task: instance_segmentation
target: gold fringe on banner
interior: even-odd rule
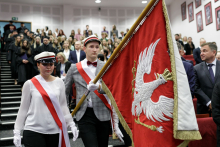
[[[174,85],[173,84],[174,96],[174,108],[173,115],[174,129],[173,131],[175,140],[176,139],[185,140],[183,143],[178,146],[179,147],[183,147],[187,146],[191,139],[192,140],[198,140],[202,139],[201,135],[200,135],[199,131],[194,130],[190,131],[182,131],[177,129],[178,127],[178,96],[177,81],[176,74],[175,61],[174,50],[172,36],[170,27],[170,23],[166,6],[165,1],[163,0],[163,8],[164,16],[166,23],[167,40],[169,49],[170,51],[170,57],[172,73],[173,77],[173,81]]]

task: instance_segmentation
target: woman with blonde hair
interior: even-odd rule
[[[33,45],[30,47],[34,50],[37,49],[40,45],[41,47],[41,40],[40,36],[37,36],[35,39],[35,41]]]
[[[62,37],[61,35],[61,40],[60,45],[63,47],[64,42],[66,39],[67,38],[63,35]]]
[[[183,44],[186,45],[187,43],[187,37],[185,35],[183,38]]]
[[[60,43],[59,43],[57,38],[55,38],[53,42],[52,47],[56,49],[58,52],[62,50],[62,47],[60,45]]]
[[[49,37],[49,42],[50,40],[49,45],[53,46],[51,45],[53,45],[54,38],[51,34]]]
[[[67,39],[65,42],[64,40],[63,48],[63,52],[67,60],[69,59],[70,52],[72,52],[70,49],[69,42]]]
[[[58,63],[56,67],[56,76],[60,77],[61,79],[65,79],[66,74],[71,66],[71,62],[70,62],[67,60],[65,55],[63,54],[65,53],[59,52],[56,57],[57,57]]]

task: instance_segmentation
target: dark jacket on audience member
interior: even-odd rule
[[[61,63],[59,62],[56,67],[56,76],[61,77],[60,73]],[[71,66],[72,63],[68,61],[66,62],[65,63],[65,73],[67,74],[68,71]]]
[[[199,47],[193,50],[193,55],[194,59],[196,62],[196,64],[198,64],[204,61],[201,60],[201,55],[200,57],[201,52]]]
[[[12,72],[11,76],[13,79],[17,79],[18,78],[17,69],[16,55],[17,56],[16,54],[17,50],[21,48],[20,45],[20,43],[16,46],[14,43],[10,45],[8,55],[8,60],[11,61],[11,65],[10,63],[11,67],[11,74]]]
[[[218,82],[215,86],[213,90],[212,99],[212,103],[211,101],[212,107],[212,113],[213,119],[217,126],[217,147],[219,147],[220,145],[220,89],[219,91],[220,87],[220,82]]]
[[[77,61],[77,57],[76,50],[75,50],[71,52],[70,51],[69,60],[70,62],[74,64],[79,63]],[[85,59],[86,57],[86,55],[84,51],[80,50],[80,59],[79,57],[80,61],[81,61]]]
[[[185,43],[184,50],[186,51],[185,55],[190,55],[194,52],[193,51],[195,48],[194,44],[192,42],[192,49],[188,43],[186,45]]]
[[[192,66],[193,64],[194,66],[193,61],[189,60],[184,59],[186,58],[181,57],[182,61],[185,61],[192,64]]]
[[[182,61],[187,75],[189,85],[191,93],[192,99],[194,97],[195,83],[195,75],[194,71],[193,64],[190,63],[185,61]]]
[[[57,50],[50,45],[48,44],[49,45],[42,44],[42,45],[35,50],[34,49],[35,55],[36,55],[40,53],[45,51],[52,52],[56,54],[57,54]]]
[[[18,83],[22,84],[33,77],[34,76],[33,73],[33,63],[32,52],[30,46],[29,48],[21,47],[22,48],[18,48],[16,54],[16,59],[18,71]],[[26,64],[22,62],[23,58],[22,57],[25,53],[27,56],[28,63]]]
[[[215,83],[212,82],[211,77],[208,70],[208,66],[207,66],[206,62],[203,62],[195,66],[194,67],[196,83],[195,90],[195,95],[197,99],[197,113],[200,114],[204,114],[209,113],[208,108],[206,105],[208,102],[212,100],[212,95],[214,87],[216,83],[220,82],[220,61],[217,60],[216,63],[215,81]]]

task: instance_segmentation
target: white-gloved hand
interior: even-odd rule
[[[124,137],[121,131],[121,129],[120,131],[118,124],[119,126],[119,121],[118,116],[113,107],[112,110],[113,113],[112,116],[113,117],[114,129],[115,133],[122,142],[124,142],[124,140],[122,138]]]
[[[14,135],[14,139],[13,142],[16,147],[21,147],[21,140],[20,131],[18,130],[13,130]]]
[[[87,89],[92,92],[98,89],[100,85],[100,84],[99,80],[95,85],[93,82],[93,80],[91,80],[87,86]]]
[[[121,131],[118,126],[117,124],[114,129],[115,133],[119,139],[123,142],[125,141],[122,139],[124,137]]]
[[[77,130],[77,126],[76,128],[75,123],[72,123],[70,127],[73,135],[73,141],[76,141],[77,137],[78,139],[79,130]]]

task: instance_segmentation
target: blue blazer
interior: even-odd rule
[[[70,51],[69,59],[68,59],[71,63],[75,64],[78,63],[77,60],[77,55],[75,50],[71,52]],[[80,50],[80,61],[84,60],[86,57],[86,55],[84,51]]]
[[[195,85],[195,76],[193,64],[190,63],[185,61],[182,61],[188,78],[188,81],[192,97],[193,98],[194,97]]]
[[[199,47],[193,50],[193,56],[196,62],[196,64],[198,64],[204,61],[201,60],[201,55],[200,57],[201,52]]]

